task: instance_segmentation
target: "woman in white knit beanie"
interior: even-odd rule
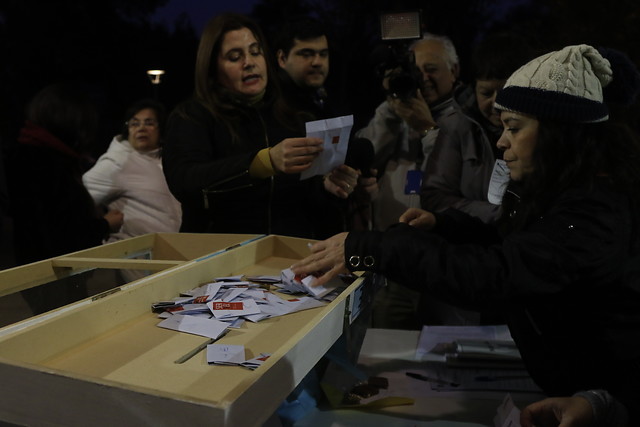
[[[619,52],[609,50],[607,58],[590,45],[575,45],[538,57],[513,73],[495,100],[505,130],[497,144],[509,168],[510,181],[502,201],[502,213],[496,229],[453,209],[435,214],[417,209],[406,211],[398,224],[383,232],[353,232],[340,234],[311,247],[313,254],[291,267],[297,275],[323,271],[315,283],[321,284],[341,272],[366,270],[380,273],[392,280],[467,309],[499,311],[507,323],[531,377],[546,394],[555,397],[524,409],[522,416],[523,427],[539,426],[640,426],[640,346],[630,344],[640,342],[640,141],[626,126],[609,119],[608,94],[617,94],[616,103],[632,103],[640,90],[640,75],[628,59]]]

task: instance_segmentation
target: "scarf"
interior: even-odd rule
[[[24,144],[52,149],[62,153],[69,157],[82,161],[83,157],[78,153],[59,139],[53,135],[46,129],[27,121],[24,127],[20,131],[18,138],[18,142]]]

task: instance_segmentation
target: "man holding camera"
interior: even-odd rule
[[[357,132],[357,136],[370,139],[375,147],[374,167],[379,170],[378,193],[373,203],[373,229],[383,230],[397,222],[401,214],[411,207],[420,208],[420,192],[427,159],[435,143],[440,119],[452,113],[454,109],[452,94],[458,83],[459,62],[455,47],[449,37],[426,33],[408,49],[420,73],[415,77],[415,93],[404,93],[403,88],[412,87],[404,82],[412,70],[401,70],[407,66],[385,70],[383,85],[388,97],[377,109],[369,124]],[[374,308],[374,327],[412,329],[420,328],[426,321],[417,315],[418,295],[413,295],[411,290],[391,282],[379,293]]]

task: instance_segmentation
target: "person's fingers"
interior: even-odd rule
[[[320,276],[314,281],[311,284],[312,288],[313,287],[321,286],[327,283],[332,279],[335,277],[337,277],[340,272],[339,267],[335,267]]]
[[[296,274],[311,274],[315,272],[322,271],[326,269],[325,265],[326,261],[323,257],[321,252],[320,255],[316,254],[311,255],[302,260],[299,261],[291,266],[291,270]]]

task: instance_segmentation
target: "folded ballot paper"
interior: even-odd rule
[[[241,345],[215,344],[209,344],[207,347],[207,351],[206,356],[208,364],[221,365],[242,366],[254,370],[267,360],[271,354],[268,353],[261,353],[258,357],[247,360],[245,354],[245,347]]]
[[[305,123],[307,137],[317,137],[324,140],[323,150],[317,158],[312,162],[311,167],[301,173],[301,179],[306,179],[318,175],[325,175],[344,163],[346,155],[351,129],[353,125],[353,116],[350,115],[315,121]]]
[[[324,295],[336,287],[330,287],[318,289],[312,288],[310,295],[296,298],[284,299],[260,286],[268,280],[271,284],[275,281],[273,277],[260,276],[261,283],[245,281],[238,276],[234,277],[216,278],[212,283],[207,283],[185,292],[180,296],[168,301],[160,301],[152,304],[152,310],[159,313],[159,317],[163,319],[157,326],[216,339],[223,335],[230,328],[239,328],[244,321],[257,322],[269,318],[279,316],[326,305],[326,302],[318,299],[317,295]]]
[[[304,277],[296,276],[291,269],[286,269],[282,271],[282,286],[285,291],[293,293],[305,293],[317,298],[322,298],[343,284],[342,280],[338,277],[333,279],[324,285],[318,286],[313,286],[316,277],[312,275]]]

